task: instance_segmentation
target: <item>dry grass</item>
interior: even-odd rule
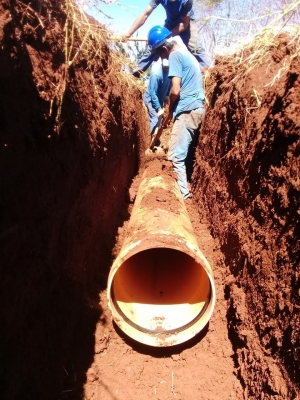
[[[293,59],[299,56],[300,50],[300,28],[296,27],[292,30],[282,30],[278,32],[271,27],[263,30],[252,42],[245,46],[236,53],[235,58],[236,63],[244,66],[243,73],[246,74],[260,65],[265,62],[265,60],[273,49],[279,47],[282,42],[282,38],[284,34],[290,37],[289,42],[284,46],[289,48],[290,53],[289,60],[291,63]]]
[[[289,57],[284,59],[286,64],[283,68],[287,69],[294,58],[299,57],[300,53],[300,27],[287,25],[289,20],[298,9],[300,6],[300,0],[295,0],[280,11],[279,15],[258,33],[251,42],[243,45],[236,51],[235,55],[231,56],[232,60],[239,68],[239,72],[235,79],[236,80],[241,79],[243,75],[247,75],[252,70],[264,63],[266,59],[272,50],[279,47],[282,42],[282,37],[285,36],[290,38],[289,42],[284,46],[289,48]]]
[[[133,85],[134,87],[142,83],[138,81],[128,72],[133,65],[130,59],[115,47],[113,43],[109,40],[110,32],[94,19],[88,16],[74,0],[65,0],[65,10],[67,18],[65,26],[66,34],[65,51],[67,64],[70,66],[80,59],[86,59],[89,70],[92,70],[93,64],[101,59],[104,49],[110,48],[109,55],[106,50],[104,57],[108,59],[108,68],[107,73],[114,72],[122,84],[129,88]],[[74,38],[76,32],[76,44]]]
[[[28,4],[24,4],[22,1],[18,0],[16,2],[17,7],[19,6],[22,13],[23,13],[23,17],[25,16],[31,21],[35,19],[37,20],[42,28],[44,28],[44,24],[38,13]],[[39,3],[39,13],[41,13],[41,8]],[[23,19],[22,17],[22,21],[23,23]]]
[[[63,8],[66,15],[65,29],[65,44],[64,48],[65,56],[65,70],[60,83],[57,98],[58,110],[56,120],[60,131],[61,111],[65,92],[69,77],[69,72],[70,68],[81,61],[84,61],[87,71],[91,74],[91,78],[94,84],[94,89],[97,95],[98,93],[97,81],[94,76],[94,71],[96,64],[99,68],[99,62],[106,65],[104,73],[107,78],[112,73],[117,79],[121,88],[129,94],[134,90],[138,89],[144,91],[144,84],[142,80],[138,80],[131,75],[130,68],[134,66],[129,58],[115,48],[113,43],[109,39],[109,31],[91,17],[90,18],[74,0],[65,0]]]
[[[251,42],[241,45],[232,55],[220,56],[218,61],[225,64],[227,71],[232,76],[226,79],[229,85],[235,85],[242,87],[249,73],[262,65],[266,65],[266,73],[270,74],[269,81],[264,87],[270,87],[285,73],[289,70],[292,61],[300,56],[300,26],[287,26],[289,18],[300,7],[300,0],[295,0],[284,9],[282,11],[278,17],[277,17],[257,34]],[[207,98],[210,99],[215,85],[212,81],[213,77],[212,69],[208,69],[203,76],[204,84],[207,88],[206,93]],[[246,108],[247,111],[261,107],[262,99],[256,89],[252,87],[250,97],[249,104],[255,103],[255,106]],[[271,74],[268,67],[270,54],[277,59],[278,70]]]

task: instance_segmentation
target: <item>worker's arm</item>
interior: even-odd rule
[[[176,26],[172,29],[172,36],[174,36],[178,35],[187,29],[189,24],[193,5],[193,0],[186,0],[181,11],[181,22]]]
[[[181,82],[181,78],[179,77],[173,76],[171,80],[172,80],[172,85],[169,96],[170,101],[169,108],[170,112],[172,112],[172,114],[174,110],[174,106],[180,95]]]
[[[146,8],[136,19],[126,34],[122,35],[122,40],[125,41],[130,37],[145,23],[147,19],[150,15],[152,13],[153,9],[149,4]]]
[[[164,119],[163,126],[164,128],[169,125],[169,124],[173,117],[174,106],[180,95],[181,82],[181,78],[179,77],[174,76],[170,79],[172,80],[172,85],[169,96],[170,103],[169,106],[169,111],[168,115],[165,120]]]
[[[178,35],[182,32],[186,30],[189,24],[190,18],[189,16],[184,16],[183,18],[182,16],[182,21],[174,28],[173,28],[171,32],[172,32],[172,36],[174,36]]]

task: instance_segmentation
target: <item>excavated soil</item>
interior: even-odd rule
[[[300,374],[300,281],[299,277],[300,253],[300,156],[300,68],[299,57],[289,58],[296,51],[290,38],[283,34],[269,47],[261,63],[239,79],[234,79],[242,68],[231,64],[224,59],[219,61],[208,79],[210,101],[198,144],[192,180],[196,202],[200,208],[204,205],[209,222],[211,234],[218,239],[230,273],[225,289],[225,294],[229,304],[227,313],[229,333],[233,346],[239,376],[244,388],[246,398],[295,399],[299,397]],[[252,48],[245,57],[251,55]]]
[[[0,322],[0,398],[4,400],[151,399],[213,400],[228,399],[298,399],[300,391],[299,361],[300,353],[299,325],[300,295],[299,264],[300,211],[299,180],[300,132],[299,59],[289,58],[295,49],[283,35],[270,50],[262,63],[236,81],[241,65],[222,57],[214,68],[206,72],[207,111],[199,136],[193,146],[194,166],[190,162],[189,173],[194,198],[185,203],[200,247],[213,269],[217,296],[215,310],[207,327],[188,343],[167,348],[154,348],[142,345],[125,336],[112,321],[107,305],[106,287],[109,270],[124,241],[136,192],[145,169],[151,174],[172,173],[170,163],[163,159],[145,160],[144,153],[148,140],[149,125],[142,99],[142,90],[122,72],[105,40],[93,56],[93,66],[88,57],[78,50],[81,42],[74,29],[73,51],[78,58],[68,67],[65,57],[66,12],[56,0],[36,1],[0,0],[0,289],[1,295]],[[161,140],[167,148],[168,131]],[[166,198],[166,207],[173,206]],[[160,201],[154,193],[153,202]]]

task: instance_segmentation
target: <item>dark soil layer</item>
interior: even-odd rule
[[[0,275],[1,308],[0,313],[0,399],[63,399],[77,393],[78,399],[86,378],[85,374],[93,359],[95,326],[102,313],[97,301],[92,300],[105,285],[118,226],[124,217],[119,214],[132,179],[138,168],[138,134],[148,129],[142,107],[136,107],[134,101],[142,102],[142,94],[132,87],[121,91],[112,67],[109,51],[105,46],[101,49],[103,59],[94,60],[93,70],[89,70],[85,62],[79,58],[66,72],[64,53],[64,32],[65,16],[58,1],[16,1],[0,0],[0,253],[1,264]],[[73,392],[64,391],[71,381]]]
[[[243,65],[233,65],[225,60],[219,61],[208,79],[209,105],[206,114],[197,149],[197,158],[193,175],[193,187],[197,203],[205,205],[213,236],[219,239],[225,262],[230,271],[225,293],[229,304],[227,315],[229,332],[234,348],[241,381],[245,389],[245,398],[258,399],[298,399],[300,384],[300,279],[299,275],[300,253],[300,95],[300,64],[298,56],[292,60],[290,67],[286,68],[290,54],[295,50],[284,35],[265,57],[264,61],[241,79],[233,80]]]

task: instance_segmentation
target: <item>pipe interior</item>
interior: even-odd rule
[[[167,248],[156,248],[140,252],[126,260],[120,267],[114,276],[112,286],[114,301],[120,314],[133,324],[143,329],[151,331],[169,331],[178,329],[192,322],[207,305],[210,298],[210,281],[204,268],[188,255],[180,251]]]

